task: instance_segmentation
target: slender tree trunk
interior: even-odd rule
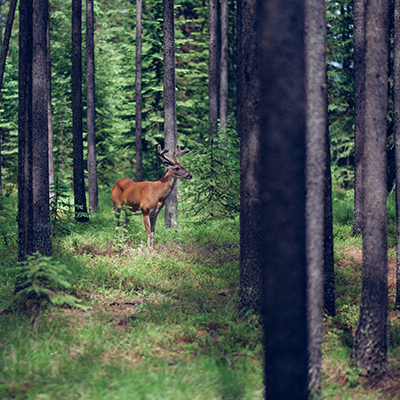
[[[396,300],[395,305],[396,309],[400,309],[400,0],[394,0],[394,120],[395,154],[396,182],[396,235],[397,239],[396,250]]]
[[[326,8],[324,0],[305,0],[305,25],[306,29],[305,40],[306,64],[306,183],[307,194],[306,199],[306,240],[308,281],[307,285],[309,378],[309,386],[310,398],[319,398],[321,394],[322,327],[323,293],[324,239],[324,201],[326,154],[327,106],[326,43]]]
[[[332,188],[331,165],[330,140],[329,129],[327,125],[325,132],[326,132],[326,157],[325,162],[326,166],[325,171],[324,200],[324,275],[323,279],[324,291],[324,308],[330,316],[335,316],[336,312],[335,301],[335,282],[334,259],[333,221],[332,200]]]
[[[220,78],[220,131],[226,131],[227,127],[228,101],[228,31],[229,27],[228,23],[229,13],[228,4],[228,0],[221,0],[221,47]]]
[[[218,17],[218,0],[210,0],[209,19],[209,31],[210,29],[209,38],[209,132],[210,138],[217,133],[218,123],[218,76],[219,72],[218,67]]]
[[[261,236],[259,216],[261,212],[261,204],[259,179],[261,158],[260,139],[260,120],[258,111],[259,99],[258,41],[259,40],[258,23],[260,13],[259,0],[253,0],[245,2],[238,2],[237,7],[238,35],[237,50],[238,54],[237,87],[237,128],[241,146],[241,175],[240,250],[240,308],[245,309],[250,308],[261,311],[262,297],[261,266],[260,258],[261,248]]]
[[[98,206],[98,193],[97,172],[96,149],[96,137],[95,114],[95,66],[94,43],[94,19],[93,0],[86,0],[86,54],[87,72],[86,76],[87,102],[87,136],[88,158],[87,162],[88,174],[89,209],[91,213],[96,213]]]
[[[266,398],[270,400],[307,399],[307,321],[306,298],[305,181],[305,108],[304,21],[304,2],[300,0],[262,0],[261,23],[260,83],[261,149],[262,159],[260,181],[261,185],[262,267],[263,272],[265,373]]]
[[[2,144],[3,132],[1,126],[0,128],[0,210],[3,210],[3,196],[2,171]],[[0,4],[0,39],[1,49],[3,46],[3,39],[2,32],[3,28],[2,24],[1,3]],[[1,86],[0,88],[0,105],[1,103]]]
[[[32,50],[32,16],[33,12],[32,5],[32,0],[20,0],[19,11],[19,24],[20,28],[19,37],[19,92],[18,115],[18,240],[18,258],[20,262],[33,252],[33,208],[32,185]]]
[[[364,260],[362,282],[362,290],[359,322],[355,338],[354,357],[361,369],[368,374],[383,373],[386,369],[386,341],[388,304],[387,303],[387,272],[386,201],[386,148],[388,53],[388,18],[389,4],[388,0],[371,0],[367,2],[366,17],[366,45],[365,118],[365,130],[363,154],[363,190],[364,194],[363,211],[363,256]]]
[[[75,219],[80,222],[84,222],[88,221],[87,216],[81,214],[87,212],[84,176],[82,118],[82,73],[81,50],[81,45],[82,5],[81,0],[72,0],[72,69],[71,73],[72,93],[72,109],[73,131],[73,176],[74,186],[75,208]]]
[[[1,93],[2,85],[5,69],[6,59],[8,51],[9,44],[13,22],[14,19],[17,0],[11,0],[9,8],[4,36],[4,41],[2,35],[2,25],[0,25],[0,41],[1,45],[0,62],[0,104],[1,102]],[[2,154],[1,156],[2,148],[2,138],[3,132],[0,126],[0,210],[4,209],[3,208],[3,198],[2,191],[3,193],[2,174]],[[0,14],[1,17],[1,11]]]
[[[0,91],[1,91],[4,74],[7,54],[8,53],[9,43],[11,36],[12,26],[13,24],[17,0],[11,0],[5,28],[4,37],[2,44],[0,56]]]
[[[142,158],[142,97],[141,93],[142,89],[142,0],[137,0],[136,7],[137,14],[136,15],[136,73],[135,94],[136,102],[135,125],[136,151],[136,181],[143,181]]]
[[[52,97],[51,70],[51,59],[50,36],[50,18],[48,18],[47,25],[47,63],[48,85],[48,143],[48,148],[49,170],[49,195],[50,207],[53,207],[55,192],[54,183],[55,185],[54,174],[54,156],[53,151],[54,147],[53,136],[53,130],[52,107],[51,101]]]
[[[175,56],[174,33],[174,0],[163,0],[163,31],[164,53],[164,126],[165,148],[169,150],[176,151],[177,141],[176,100],[175,87]],[[176,185],[165,203],[165,224],[167,228],[178,228],[177,195]]]
[[[47,49],[47,31],[49,15],[48,4],[48,0],[33,0],[33,52],[32,75],[32,155],[33,171],[32,175],[33,197],[33,250],[45,255],[52,255],[52,250],[51,231],[49,205],[49,173],[48,150],[48,93],[49,83]]]
[[[354,132],[355,140],[355,157],[354,162],[355,166],[354,173],[354,204],[353,227],[353,235],[356,236],[362,231],[362,206],[363,202],[362,183],[362,162],[364,127],[365,92],[365,0],[354,0],[353,12],[354,16],[354,90],[355,112],[355,118],[354,122],[355,128]]]

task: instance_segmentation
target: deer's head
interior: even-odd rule
[[[167,169],[172,175],[182,179],[191,179],[192,175],[183,167],[179,161],[179,157],[184,154],[188,153],[190,150],[186,148],[181,150],[178,144],[175,151],[165,149],[161,151],[161,145],[157,145],[157,152],[159,157]]]

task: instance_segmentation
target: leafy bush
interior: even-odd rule
[[[15,296],[2,310],[6,310],[15,305],[27,308],[34,308],[34,315],[32,323],[33,324],[42,304],[47,301],[54,305],[66,305],[70,307],[76,307],[85,310],[88,308],[80,304],[81,300],[71,295],[65,293],[64,290],[72,286],[64,279],[64,275],[71,273],[66,266],[61,264],[50,257],[43,256],[39,252],[35,252],[32,256],[28,256],[26,261],[21,261],[17,267],[9,270],[11,273],[16,272],[16,277]]]

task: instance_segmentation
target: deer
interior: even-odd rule
[[[164,206],[166,200],[177,183],[178,179],[191,179],[192,175],[183,167],[179,161],[180,156],[189,152],[188,148],[181,150],[178,144],[175,151],[165,149],[161,151],[161,145],[157,145],[157,154],[167,170],[159,181],[149,181],[135,182],[128,178],[121,178],[113,185],[112,192],[112,197],[116,230],[120,225],[120,215],[121,211],[124,206],[133,213],[142,213],[147,236],[147,248],[153,247],[154,233],[157,216]],[[128,217],[125,211],[125,228],[128,223]]]

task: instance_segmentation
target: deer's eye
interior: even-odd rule
[[[175,167],[174,170],[177,171],[181,168],[179,167]]]

